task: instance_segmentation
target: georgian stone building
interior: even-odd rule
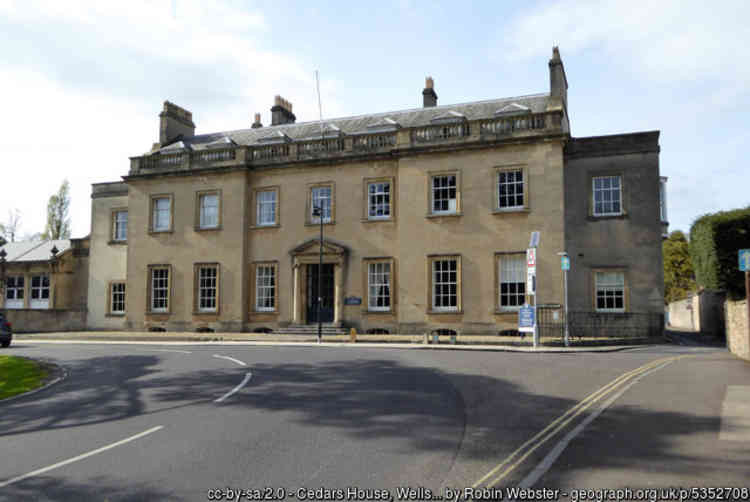
[[[92,328],[241,331],[288,328],[317,322],[318,282],[321,278],[321,320],[334,326],[407,334],[448,328],[461,333],[494,333],[517,326],[518,307],[526,301],[526,250],[532,230],[542,232],[537,254],[538,304],[563,304],[559,251],[569,252],[572,263],[569,279],[571,309],[598,312],[663,312],[663,303],[660,192],[658,131],[592,138],[570,137],[566,74],[557,48],[549,62],[550,89],[547,93],[440,106],[432,78],[427,77],[422,108],[298,123],[289,102],[276,96],[270,126],[262,126],[259,113],[248,129],[196,135],[191,112],[166,101],[160,116],[159,140],[148,153],[133,158],[123,182],[94,185],[88,318]],[[323,266],[318,271],[320,218],[323,224]]]

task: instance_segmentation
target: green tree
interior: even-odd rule
[[[6,242],[15,242],[20,225],[20,209],[11,209],[8,213],[8,218],[6,222],[0,223],[0,237]]]
[[[666,303],[685,298],[689,292],[696,291],[696,285],[694,271],[689,252],[689,247],[687,239],[685,235],[682,231],[677,230],[670,233],[669,236],[663,243],[665,298]]]
[[[47,223],[42,238],[45,240],[66,239],[70,238],[71,230],[70,231],[71,223],[69,216],[70,198],[70,186],[68,180],[65,179],[57,193],[52,195],[49,200],[47,208]]]

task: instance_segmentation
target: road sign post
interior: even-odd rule
[[[538,304],[537,292],[539,288],[536,272],[537,255],[536,251],[540,243],[540,231],[532,231],[530,238],[529,247],[527,250],[527,283],[528,295],[534,299],[534,308],[535,312]],[[533,333],[533,347],[538,348],[540,341],[539,328],[535,314],[535,319]]]
[[[738,251],[739,270],[745,272],[746,303],[748,324],[748,341],[750,341],[750,249],[743,249]]]
[[[561,256],[561,268],[563,272],[564,278],[564,343],[567,348],[569,345],[569,334],[568,311],[568,298],[567,277],[568,271],[570,268],[570,261],[569,257],[566,252],[557,253]]]

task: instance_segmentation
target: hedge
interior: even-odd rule
[[[740,299],[745,297],[744,274],[738,269],[738,249],[750,248],[750,206],[746,208],[707,214],[696,219],[690,230],[689,250],[695,273],[696,283],[706,289],[725,290],[731,299]]]

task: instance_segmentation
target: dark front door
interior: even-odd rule
[[[307,267],[307,323],[318,323],[318,283],[320,279],[321,287],[320,294],[322,298],[320,313],[320,318],[321,322],[332,322],[334,318],[334,264],[323,264],[319,278],[319,265],[310,263]]]

